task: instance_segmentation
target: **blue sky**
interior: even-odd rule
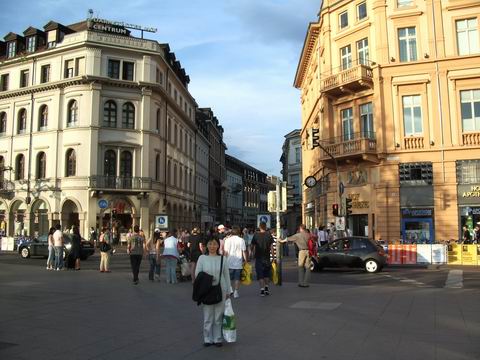
[[[227,153],[234,156],[268,174],[279,175],[281,167],[279,160],[285,134],[301,126],[299,91],[293,88],[293,82],[308,23],[316,20],[321,0],[156,0],[119,1],[112,7],[113,1],[31,0],[19,0],[4,2],[0,16],[0,37],[11,31],[21,33],[29,26],[42,28],[50,19],[67,25],[85,19],[89,8],[93,8],[95,16],[111,20],[122,21],[158,28],[158,33],[146,34],[147,38],[169,43],[191,80],[189,89],[200,107],[211,107],[225,130],[224,140],[228,148]]]

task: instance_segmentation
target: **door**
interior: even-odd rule
[[[321,248],[319,252],[319,259],[321,266],[345,266],[344,239],[339,239],[334,241],[327,245]]]

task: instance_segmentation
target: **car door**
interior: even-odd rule
[[[366,242],[366,239],[358,238],[353,238],[348,239],[348,245],[344,246],[344,250],[345,258],[346,265],[353,267],[362,265],[362,259],[368,250]]]
[[[344,260],[343,243],[343,239],[338,239],[322,247],[319,252],[319,261],[322,266],[343,266],[345,262]]]
[[[37,256],[48,256],[48,236],[46,235],[42,235],[37,238],[34,242],[35,250],[34,255]]]

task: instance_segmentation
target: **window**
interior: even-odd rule
[[[375,137],[374,127],[373,120],[373,116],[372,103],[370,102],[359,106],[361,107],[360,108],[360,117],[362,136],[364,138],[374,139]]]
[[[422,124],[421,101],[421,95],[413,95],[411,96],[402,96],[403,108],[403,112],[404,128],[405,136],[421,135],[423,132]]]
[[[463,131],[480,131],[480,89],[460,91],[461,106],[461,110],[462,124]]]
[[[35,52],[36,50],[36,36],[31,36],[27,38],[27,51],[30,52]]]
[[[339,15],[339,25],[340,29],[343,29],[347,27],[348,25],[348,12],[346,11]]]
[[[177,91],[178,90],[174,89],[174,98],[175,102],[177,102],[178,96]]]
[[[340,49],[341,53],[341,62],[342,70],[345,70],[351,68],[352,66],[351,46],[349,45]]]
[[[357,42],[357,51],[359,64],[367,66],[369,66],[369,55],[368,42],[368,38],[365,38]]]
[[[172,171],[171,162],[169,159],[167,163],[168,163],[167,170],[168,168],[167,175],[167,182],[170,186],[171,184],[171,177]]]
[[[27,114],[25,109],[21,109],[18,113],[17,132],[17,134],[24,134],[26,131],[27,118]]]
[[[163,84],[163,74],[159,68],[156,68],[156,82],[159,84]]]
[[[465,19],[456,21],[457,42],[458,50],[458,55],[466,55],[480,53],[478,30],[477,18],[472,18],[470,19]]]
[[[57,30],[52,30],[47,33],[47,46],[49,49],[54,47],[56,46],[57,38]]]
[[[116,127],[117,115],[117,107],[115,102],[111,100],[105,102],[104,107],[103,126],[107,127],[114,128]]]
[[[160,156],[158,153],[155,158],[155,179],[156,181],[160,181]]]
[[[295,196],[299,196],[300,194],[301,189],[300,182],[300,178],[299,174],[291,174],[290,177],[289,185],[293,185],[295,187],[291,190],[287,190],[287,192],[289,192]]]
[[[480,160],[457,160],[456,163],[456,172],[457,180],[459,184],[476,184],[480,183]]]
[[[357,5],[357,20],[359,21],[365,19],[367,16],[367,11],[366,2],[363,2]]]
[[[119,79],[120,77],[120,61],[118,60],[113,60],[109,59],[108,62],[108,77],[116,79]]]
[[[29,84],[29,70],[22,70],[20,74],[20,87],[27,87]]]
[[[66,177],[75,176],[76,174],[76,154],[74,149],[68,149],[66,153],[66,171],[65,173]]]
[[[156,122],[155,129],[157,133],[160,133],[161,119],[161,114],[160,109],[157,109],[156,116]]]
[[[5,160],[3,156],[0,156],[0,187],[4,186],[3,185],[4,177]]]
[[[37,164],[36,179],[45,179],[46,177],[46,156],[45,152],[39,152],[37,156]]]
[[[171,121],[169,117],[167,120],[167,140],[170,141],[171,141]]]
[[[174,145],[178,144],[178,131],[177,124],[175,124],[174,127],[174,140],[173,144],[176,144]]]
[[[7,43],[7,58],[11,58],[16,56],[16,42],[12,41],[12,42]]]
[[[45,83],[50,81],[50,65],[43,65],[41,68],[41,83]]]
[[[177,165],[175,164],[174,163],[173,179],[173,186],[177,186]]]
[[[132,155],[130,151],[122,151],[120,158],[120,176],[130,178],[132,177],[132,166],[133,164],[132,159]]]
[[[71,100],[68,105],[67,128],[68,127],[72,127],[77,126],[78,116],[78,108],[77,101],[75,100]]]
[[[65,72],[64,76],[65,78],[69,78],[74,77],[74,65],[75,63],[73,59],[65,61]]]
[[[402,7],[413,6],[413,0],[397,0],[397,7]]]
[[[416,34],[416,27],[409,27],[407,28],[399,28],[398,31],[399,44],[400,62],[415,61],[417,60]]]
[[[104,158],[104,175],[106,176],[115,177],[116,175],[116,165],[117,167],[116,160],[116,155],[115,151],[111,150],[107,150],[105,153]]]
[[[23,154],[18,154],[20,155],[17,155],[15,163],[15,180],[23,180],[24,178],[25,172],[24,174],[25,162],[25,158]]]
[[[122,127],[125,128],[130,129],[134,129],[135,125],[135,109],[133,105],[133,104],[128,102],[123,105],[122,114]]]
[[[47,129],[48,123],[48,106],[46,105],[42,105],[39,110],[39,120],[38,127],[39,131],[42,131]]]
[[[123,68],[122,79],[125,80],[133,81],[134,79],[134,63],[132,62],[125,62],[124,60],[123,64]]]
[[[7,116],[6,112],[1,112],[0,115],[0,136],[6,134],[7,120]]]
[[[354,139],[353,128],[353,113],[352,108],[348,108],[341,111],[342,124],[343,134],[343,140],[345,141],[352,140]]]
[[[8,90],[9,80],[9,75],[7,74],[2,74],[0,78],[0,85],[1,91],[6,91]]]
[[[179,142],[178,146],[181,151],[183,148],[183,131],[180,127],[179,134]]]
[[[416,163],[399,163],[399,176],[400,184],[411,184],[411,182],[416,182],[414,183],[422,182],[425,184],[432,184],[433,180],[433,170],[432,163],[428,162],[420,162]]]
[[[301,163],[301,147],[296,147],[295,150],[295,163]]]

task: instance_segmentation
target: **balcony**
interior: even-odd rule
[[[103,189],[107,190],[136,191],[143,191],[152,189],[152,179],[144,177],[133,177],[111,176],[93,176],[89,178],[89,188],[97,190]]]
[[[0,179],[0,194],[13,193],[15,190],[15,183],[11,181],[3,179]]]
[[[369,65],[357,64],[349,68],[338,72],[332,75],[324,77],[321,82],[321,92],[333,96],[341,96],[347,93],[352,93],[373,88],[373,71]]]
[[[462,135],[463,145],[466,146],[480,146],[480,132],[469,132],[467,133],[463,133]]]
[[[367,161],[378,162],[376,141],[374,132],[360,132],[358,133],[352,133],[353,138],[349,140],[344,140],[343,136],[324,140],[323,147],[338,161],[356,158],[360,158]],[[333,159],[325,151],[321,150],[320,161],[328,161]]]

